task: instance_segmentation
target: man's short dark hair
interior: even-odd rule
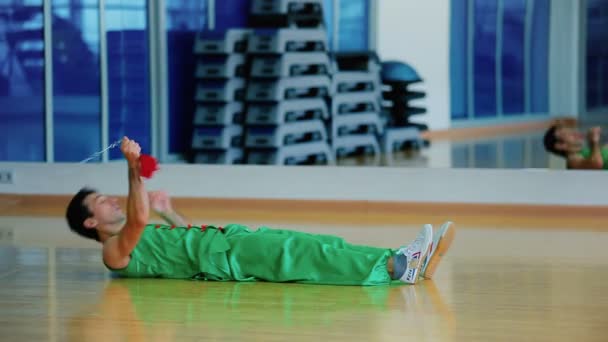
[[[567,156],[565,151],[557,150],[556,145],[559,141],[559,140],[556,136],[556,132],[559,127],[556,125],[552,125],[547,131],[544,136],[543,141],[545,149],[549,152],[562,157],[566,157]]]
[[[93,215],[84,202],[87,196],[98,191],[91,188],[84,187],[72,199],[67,207],[66,218],[70,229],[79,235],[83,237],[99,241],[99,235],[96,229],[87,229],[84,224],[84,221],[88,218],[92,217]]]

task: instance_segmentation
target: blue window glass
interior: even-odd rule
[[[101,132],[100,113],[99,24],[98,1],[52,1],[53,70],[54,138],[55,161],[79,161],[100,149]]]
[[[328,36],[328,45],[331,50],[333,50],[333,36],[334,14],[334,9],[333,0],[324,0],[323,6],[324,22]]]
[[[468,63],[467,59],[468,53],[468,38],[467,34],[468,18],[468,6],[469,0],[453,0],[451,10],[450,51],[450,57],[451,115],[452,119],[465,119],[468,115]]]
[[[0,161],[45,161],[44,102],[44,49],[42,0],[37,1],[28,1],[27,6],[18,4],[18,2],[0,2]]]
[[[601,99],[600,88],[601,81],[600,74],[600,65],[598,56],[589,55],[588,54],[586,64],[586,81],[587,85],[586,98],[586,102],[588,110],[592,110],[600,107],[600,97]]]
[[[222,0],[220,1],[215,1],[215,26],[214,30],[217,30],[221,32],[231,28],[243,28],[247,27],[251,4],[251,0]]]
[[[203,0],[191,2],[186,2],[179,0],[166,0],[167,34],[168,87],[169,99],[168,119],[169,127],[169,153],[183,153],[189,151],[193,129],[193,120],[195,108],[194,98],[196,86],[195,77],[196,59],[192,51],[196,34],[207,28],[207,2]],[[227,3],[231,4],[235,1],[216,1],[216,10],[222,12],[221,6],[228,6]],[[222,19],[216,16],[216,24],[220,23]]]
[[[601,78],[603,83],[602,84],[602,100],[601,104],[603,108],[604,107],[608,106],[608,56],[604,56],[601,61]]]
[[[522,138],[514,138],[510,139],[505,139],[503,143],[503,167],[508,168],[513,168],[517,169],[525,167],[525,140]]]
[[[501,72],[502,82],[502,110],[504,115],[521,114],[525,112],[524,81],[524,43],[526,8],[526,0],[510,0],[503,2],[502,57],[502,68]]]
[[[475,144],[473,149],[474,153],[474,168],[498,168],[498,146],[496,142],[488,142],[486,143],[481,143]]]
[[[339,34],[338,51],[363,51],[368,50],[369,44],[369,0],[339,0]]]
[[[474,68],[473,72],[474,80],[475,101],[474,105],[475,109],[475,117],[496,117],[496,111],[496,44],[497,1],[474,0],[474,24],[475,28],[474,35]]]
[[[600,66],[599,60],[601,53],[600,47],[601,35],[597,30],[598,24],[601,20],[602,15],[601,10],[601,3],[598,1],[590,1],[587,5],[587,42],[586,65],[586,104],[588,110],[592,110],[600,106],[600,89],[599,85],[601,81],[599,76]]]
[[[474,98],[473,109],[473,118],[489,118],[496,117],[498,112],[507,117],[531,113],[548,114],[548,82],[549,24],[550,0],[508,0],[503,1],[477,0],[451,0],[450,50],[451,116],[453,120],[468,119],[469,97]],[[597,71],[595,58],[588,58],[591,68]],[[496,27],[498,14],[502,17],[500,30]],[[497,44],[501,44],[501,56],[496,56]],[[473,46],[467,46],[469,36],[473,37]],[[526,42],[530,43],[530,53],[526,55]],[[497,96],[502,98],[501,108],[498,108]],[[526,28],[526,18],[530,19],[530,26]],[[467,70],[470,61],[473,70]],[[471,84],[473,94],[468,94]],[[473,18],[468,17],[472,10]],[[498,85],[497,78],[501,81]]]
[[[458,145],[456,144],[451,146],[451,157],[452,163],[451,168],[469,168],[469,160],[471,151],[468,145]]]
[[[550,9],[550,0],[533,0],[532,19],[531,40],[530,81],[531,79],[530,89],[530,112],[535,113],[548,114],[549,106],[548,80],[549,68],[549,35],[550,25],[549,21]]]
[[[608,2],[599,0],[589,0],[587,3],[587,38],[586,69],[586,97],[587,109],[591,111],[603,107],[608,106],[608,47],[606,43],[608,40]]]
[[[107,0],[105,9],[108,76],[109,130],[109,141],[113,142],[124,136],[128,136],[138,142],[145,153],[151,153],[151,133],[149,63],[148,30],[146,0]],[[111,149],[110,154],[110,159],[119,159],[123,157],[119,149]]]

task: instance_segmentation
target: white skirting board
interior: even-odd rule
[[[447,203],[529,204],[550,205],[607,206],[606,190],[608,183],[608,172],[594,171],[522,170],[364,167],[336,167],[232,166],[165,164],[146,185],[151,190],[166,190],[174,197],[317,200],[342,200]],[[127,168],[125,162],[114,162],[109,164],[33,163],[0,163],[0,172],[11,171],[13,184],[0,184],[0,193],[21,194],[72,194],[85,185],[91,186],[106,194],[123,195],[128,194]]]

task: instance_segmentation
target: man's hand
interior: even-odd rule
[[[139,160],[141,151],[141,148],[139,144],[125,136],[122,141],[121,146],[121,151],[128,163],[130,168],[137,168],[139,164]]]
[[[587,132],[587,136],[588,142],[590,146],[590,155],[586,159],[576,155],[572,156],[568,159],[568,168],[577,169],[603,169],[604,165],[604,162],[601,150],[600,141],[600,137],[601,131],[600,127],[593,127]]]
[[[590,129],[589,130],[588,135],[588,139],[591,144],[599,144],[600,141],[601,129],[600,127],[594,127]]]
[[[173,209],[169,195],[163,191],[155,191],[149,193],[149,199],[151,207],[161,218],[171,225],[184,226],[188,225],[188,220],[184,218],[180,215]]]
[[[155,191],[149,193],[149,198],[151,207],[155,212],[160,213],[169,213],[174,212],[171,203],[170,198],[166,192],[162,191]]]

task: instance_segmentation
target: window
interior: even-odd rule
[[[450,65],[451,79],[450,77],[452,119],[462,119],[467,118],[468,108],[467,109],[468,99],[468,62],[467,58],[468,54],[468,39],[467,35],[468,17],[468,4],[469,0],[452,1],[451,20],[450,43]]]
[[[526,138],[515,138],[508,138],[503,141],[503,167],[505,168],[520,169],[525,167],[525,152]]]
[[[339,26],[339,38],[337,51],[363,51],[368,50],[369,34],[369,0],[339,0],[339,16],[338,20]]]
[[[530,68],[531,75],[530,94],[530,112],[535,113],[547,113],[549,109],[548,81],[549,65],[549,22],[550,4],[549,0],[533,0],[532,18]]]
[[[450,52],[451,116],[453,120],[486,119],[500,119],[526,116],[532,114],[548,114],[548,80],[549,24],[550,0],[452,0],[451,13]]]
[[[498,149],[498,142],[494,141],[489,141],[487,142],[483,142],[475,143],[473,147],[474,163],[474,168],[496,168],[499,166]]]
[[[369,50],[369,30],[370,0],[323,0],[325,24],[328,36],[328,43],[331,50],[348,52],[349,51],[365,51]],[[336,22],[337,20],[337,35],[334,30]],[[336,4],[338,8],[337,13],[334,11]],[[333,42],[336,37],[338,42]]]
[[[474,92],[475,96],[474,103],[475,117],[491,117],[496,116],[496,32],[497,1],[475,0],[474,5],[475,12],[474,17],[474,60],[473,70]]]
[[[502,62],[501,66],[502,88],[502,112],[506,115],[511,115],[525,112],[524,83],[524,42],[526,7],[526,0],[511,0],[503,2],[502,50]]]
[[[167,60],[169,108],[168,113],[168,131],[169,143],[168,150],[169,154],[184,153],[190,149],[190,139],[193,129],[193,121],[195,108],[194,95],[196,82],[194,77],[196,64],[196,60],[192,50],[196,34],[206,29],[207,25],[207,1],[201,0],[167,0],[166,6]],[[244,1],[215,1],[217,13],[223,13],[229,5],[235,5]],[[216,16],[216,24],[221,25],[223,18]]]
[[[43,161],[45,157],[44,103],[44,72],[45,68],[44,55],[43,20],[43,0],[29,2],[27,6],[0,4],[0,161]]]
[[[151,153],[151,124],[148,33],[146,0],[112,0],[107,2],[105,11],[108,77],[108,87],[109,143],[113,142],[124,136],[128,136],[138,142],[145,153]],[[122,154],[119,149],[113,149],[109,152],[110,159],[122,159]]]
[[[326,29],[328,36],[328,46],[333,50],[334,26],[334,0],[323,0],[323,7],[324,21]]]
[[[247,0],[220,0],[222,1],[215,0],[215,25],[214,30],[221,32],[231,28],[247,28],[251,2]],[[200,0],[196,1],[200,3]]]
[[[99,28],[99,6],[98,1],[87,1],[83,3],[72,0],[73,1],[53,2],[52,10],[53,22],[52,27],[53,47],[53,101],[54,141],[55,161],[69,162],[80,161],[101,148],[101,98],[99,45],[100,41]]]
[[[608,43],[608,4],[606,1],[594,0],[587,0],[587,22],[586,81],[586,96],[587,110],[592,111],[598,109],[608,107]]]
[[[151,88],[150,63],[150,39],[159,40],[152,31],[149,16],[166,25],[162,29],[166,35],[166,74],[159,75],[164,80],[165,75],[168,98],[168,124],[164,129],[168,138],[167,149],[168,154],[179,154],[190,150],[195,102],[194,98],[196,57],[192,52],[195,36],[208,28],[208,0],[166,0],[160,14],[155,6],[156,2],[144,0],[105,0],[104,18],[99,10],[100,0],[50,0],[52,45],[45,47],[43,29],[43,0],[29,0],[25,1],[0,1],[0,124],[0,161],[45,161],[45,115],[53,117],[52,147],[55,161],[70,162],[79,161],[102,149],[102,134],[107,128],[109,144],[126,135],[135,138],[141,145],[144,152],[151,152],[153,136],[151,129],[152,125]],[[370,0],[325,0],[325,19],[330,39],[337,38],[332,46],[341,51],[367,50],[369,46],[369,22]],[[230,28],[247,27],[251,0],[214,0],[213,29],[220,32]],[[45,48],[52,49],[53,78],[51,82],[53,113],[45,113]],[[102,87],[101,61],[107,65],[107,99],[108,127],[102,127]],[[114,149],[109,152],[110,159],[121,158],[120,150]],[[107,55],[101,55],[101,38],[105,38]],[[100,20],[105,28],[105,32],[100,32]]]

